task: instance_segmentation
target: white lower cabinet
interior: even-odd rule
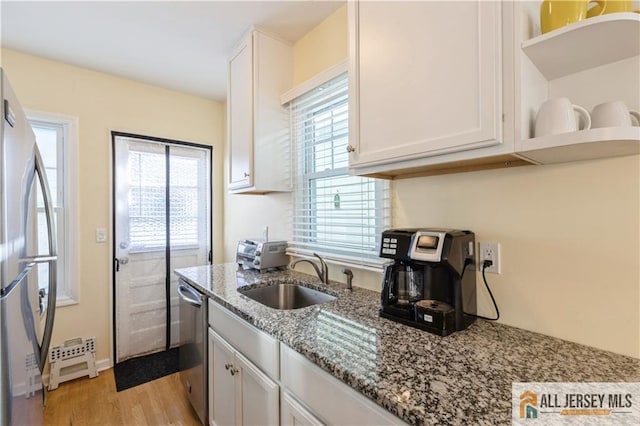
[[[208,383],[209,403],[208,407],[211,426],[244,425],[393,425],[404,424],[403,421],[322,369],[297,352],[210,299],[208,340],[209,372]]]
[[[281,343],[280,353],[281,357],[281,384],[284,394],[290,396],[289,403],[283,403],[283,424],[293,424],[368,425],[396,425],[406,423],[390,413],[314,364],[302,355]],[[284,407],[288,405],[291,413],[284,415]]]
[[[210,328],[209,333],[209,364],[211,373],[209,387],[210,391],[209,402],[211,424],[223,426],[230,425],[279,425],[279,386],[240,353],[228,342]]]
[[[290,393],[283,391],[282,393],[281,424],[284,426],[320,426],[325,425],[320,420],[298,402]]]

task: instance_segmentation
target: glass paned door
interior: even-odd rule
[[[115,259],[115,307],[116,361],[120,362],[129,358],[158,351],[178,345],[179,317],[178,313],[177,278],[172,271],[177,268],[207,264],[210,258],[211,224],[211,201],[210,194],[211,170],[210,149],[116,135],[114,139]]]

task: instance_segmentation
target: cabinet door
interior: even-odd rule
[[[287,392],[283,392],[282,411],[281,415],[282,417],[282,426],[321,426],[324,424],[300,404]]]
[[[228,113],[229,165],[229,189],[243,188],[251,186],[253,181],[253,106],[253,48],[252,38],[250,34],[237,48],[229,63],[228,69],[229,73],[228,82]]]
[[[239,382],[241,393],[240,405],[241,419],[239,423],[245,426],[254,425],[274,425],[279,424],[279,386],[244,357],[236,352],[236,368],[240,371],[236,378]]]
[[[360,1],[349,4],[350,44],[350,110],[352,114],[350,132],[351,144],[356,150],[350,154],[350,166],[384,164],[499,144],[501,137],[501,2],[475,1],[380,2]]]
[[[210,425],[214,425],[213,396],[213,386],[214,382],[213,379],[214,375],[213,350],[213,330],[210,328],[208,328],[208,348],[207,352],[208,356],[207,381],[208,401],[207,402],[208,420]]]
[[[211,399],[213,410],[210,416],[214,424],[221,426],[233,425],[237,425],[236,408],[236,396],[235,375],[231,375],[236,371],[234,368],[234,351],[232,347],[213,331],[209,329],[209,337],[212,349],[210,369],[212,369],[213,382]]]

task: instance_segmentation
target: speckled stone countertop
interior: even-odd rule
[[[355,287],[351,293],[344,289],[344,284],[332,283],[324,287],[316,277],[293,271],[259,273],[252,271],[239,271],[235,263],[180,269],[175,272],[219,303],[260,329],[280,340],[331,374],[407,422],[413,424],[461,424],[490,425],[511,423],[511,382],[640,382],[640,360],[500,324],[479,320],[466,330],[445,337],[441,337],[378,317],[379,293]],[[247,286],[258,287],[277,282],[304,283],[337,296],[335,301],[296,310],[282,311],[269,308],[239,293],[236,288]]]

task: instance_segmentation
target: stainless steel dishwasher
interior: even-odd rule
[[[180,328],[179,364],[181,381],[185,388],[192,406],[203,424],[207,426],[207,388],[206,384],[207,372],[207,297],[183,280],[179,280],[178,284]]]

